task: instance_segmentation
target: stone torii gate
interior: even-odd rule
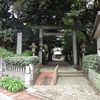
[[[43,36],[48,36],[52,35],[50,36],[60,35],[64,35],[67,33],[61,33],[63,32],[59,33],[45,33],[44,30],[47,29],[63,29],[65,28],[54,26],[33,26],[30,28],[35,29],[39,29],[40,30],[39,37],[40,42],[39,43],[40,48],[39,53],[39,63],[43,64],[42,63],[42,51],[43,47],[42,49],[43,45]],[[76,36],[75,30],[72,30],[73,42],[73,61],[75,65],[78,64],[77,61],[77,49]],[[17,52],[16,50],[17,54],[21,54],[22,52],[22,32],[19,32],[17,35]],[[67,34],[70,35],[72,34]]]
[[[45,33],[44,30],[47,29],[63,29],[65,28],[54,26],[33,26],[30,28],[35,29],[39,29],[39,40],[40,40],[39,44],[40,48],[39,53],[39,63],[43,64],[42,63],[42,56],[43,42],[43,36],[48,36],[52,35],[50,36],[59,35],[64,35],[67,33]],[[79,64],[77,62],[77,49],[76,36],[75,30],[72,30],[73,42],[73,61],[75,65]],[[69,33],[69,35],[70,35],[70,34]]]

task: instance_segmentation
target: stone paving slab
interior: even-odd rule
[[[41,93],[39,94],[45,97],[46,97],[47,95],[48,99],[53,100],[100,100],[100,95],[97,94],[91,86],[89,81],[86,76],[81,76],[83,77],[60,77],[59,76],[58,81],[56,85],[50,85],[44,86],[46,85],[35,85],[31,87],[37,90],[35,93]]]

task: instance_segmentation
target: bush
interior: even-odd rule
[[[20,66],[25,66],[31,64],[32,64],[36,65],[39,61],[38,57],[36,56],[29,56],[25,57],[6,57],[4,60],[7,66],[13,66],[11,65]]]
[[[0,47],[0,57],[12,57],[13,56],[13,52],[8,51],[5,49]]]
[[[21,54],[18,56],[32,56],[32,54],[31,50],[26,50]]]
[[[24,84],[20,79],[9,77],[4,77],[4,78],[0,80],[0,87],[8,90],[12,92],[16,92],[24,90]]]
[[[94,69],[92,70],[97,71],[98,67],[98,63],[97,65],[98,61],[98,56],[96,55],[91,55],[93,54],[85,56],[84,56],[82,60],[82,66],[83,64],[82,70],[86,72],[87,73],[88,73],[88,69]]]

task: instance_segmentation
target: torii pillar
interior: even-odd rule
[[[39,63],[42,64],[42,54],[43,42],[43,29],[40,29],[39,38],[39,48],[40,46],[39,51]]]
[[[77,59],[77,47],[76,38],[76,34],[74,29],[73,31],[73,61],[74,65],[77,65],[78,64]]]

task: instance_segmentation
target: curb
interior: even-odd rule
[[[5,95],[6,94],[0,93],[0,99],[5,100],[15,100],[11,98],[10,97]]]

